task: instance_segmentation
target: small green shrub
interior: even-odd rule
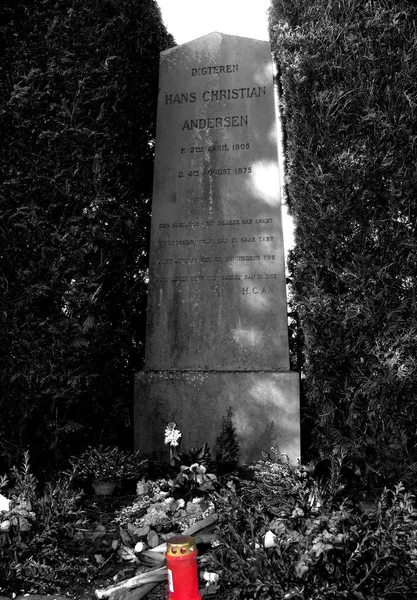
[[[220,500],[218,524],[217,528],[218,542],[211,557],[208,567],[220,575],[221,592],[240,599],[280,599],[297,598],[301,600],[348,599],[372,600],[405,598],[417,589],[417,527],[414,517],[413,497],[400,484],[393,490],[384,489],[377,503],[365,511],[347,501],[335,508],[334,503],[322,502],[326,495],[322,494],[316,482],[300,470],[270,462],[262,462],[253,466],[255,482],[242,482],[238,490],[233,484]]]
[[[139,459],[139,453],[132,453],[121,449],[115,446],[108,447],[101,445],[95,447],[89,446],[79,457],[72,457],[71,462],[74,472],[74,476],[83,481],[87,481],[90,477],[100,481],[111,481],[119,483],[125,480],[139,478],[143,473],[147,460]]]
[[[190,499],[207,495],[207,494],[214,490],[214,484],[217,479],[215,475],[206,472],[206,468],[202,465],[196,463],[189,466],[184,465],[180,467],[180,472],[173,480],[169,480],[170,490],[173,496],[177,498]]]
[[[79,506],[80,494],[72,489],[72,475],[68,474],[53,484],[48,484],[41,495],[38,491],[36,479],[31,472],[28,453],[25,453],[21,467],[12,469],[11,477],[16,493],[11,499],[10,510],[0,513],[0,583],[0,590],[3,594],[24,591],[28,592],[47,593],[57,591],[69,575],[77,573],[84,566],[83,557],[69,550],[76,535],[77,529],[85,524],[85,517]]]
[[[303,514],[316,514],[323,502],[321,490],[317,482],[302,468],[293,468],[287,460],[272,461],[268,460],[256,462],[248,467],[248,479],[236,480],[240,497],[250,505],[256,503],[269,516],[289,517],[295,509],[301,510]]]
[[[29,452],[25,450],[20,468],[13,466],[11,470],[11,476],[18,498],[24,499],[27,502],[33,502],[37,493],[38,481],[31,471],[31,468],[29,458]]]
[[[229,407],[227,413],[222,419],[221,431],[216,440],[214,451],[216,465],[220,472],[223,470],[232,470],[238,466],[240,451],[235,427],[233,421],[233,411],[231,407]]]
[[[186,452],[181,452],[173,458],[172,465],[176,467],[186,466],[190,466],[196,463],[203,466],[207,468],[211,467],[212,462],[210,450],[206,442],[201,447],[197,448],[192,448]]]

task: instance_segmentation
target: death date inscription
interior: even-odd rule
[[[178,178],[189,177],[212,177],[232,175],[243,175],[252,173],[252,167],[248,166],[243,167],[227,168],[198,169],[191,170],[187,172],[181,171],[178,172]]]

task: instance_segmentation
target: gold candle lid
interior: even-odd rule
[[[185,536],[180,535],[170,538],[167,542],[167,555],[172,556],[185,556],[195,552],[196,546],[194,538],[190,536]]]

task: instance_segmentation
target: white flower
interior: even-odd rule
[[[134,552],[137,553],[138,553],[142,552],[145,548],[145,544],[143,542],[139,541],[140,542],[137,542],[134,548]]]
[[[138,496],[143,496],[149,493],[149,485],[144,478],[142,480],[138,482],[136,488],[136,492]]]
[[[277,536],[274,535],[272,531],[268,531],[265,533],[264,540],[264,547],[266,548],[273,547],[277,546]]]
[[[178,440],[182,437],[182,434],[179,429],[176,428],[176,424],[175,422],[171,422],[166,426],[165,433],[165,444],[169,444],[172,446],[178,446],[179,444]]]
[[[10,527],[10,522],[11,521],[7,520],[0,523],[0,531],[8,531]]]
[[[205,469],[204,465],[199,465],[199,463],[193,463],[189,468],[190,471],[194,473],[203,473],[203,475],[206,471],[206,467]]]
[[[205,571],[203,573],[203,579],[209,583],[217,583],[219,580],[219,576],[217,573]]]
[[[10,499],[9,499],[4,496],[0,494],[0,512],[9,512],[10,510]]]

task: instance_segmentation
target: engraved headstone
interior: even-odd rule
[[[164,425],[175,420],[183,433],[184,443],[191,447],[207,441],[212,446],[228,407],[232,406],[244,460],[259,458],[261,450],[269,451],[268,445],[275,444],[295,462],[300,453],[298,373],[289,372],[289,359],[284,257],[272,63],[269,42],[214,33],[161,53],[151,238],[145,371],[136,375],[135,444],[145,452],[162,452]]]

